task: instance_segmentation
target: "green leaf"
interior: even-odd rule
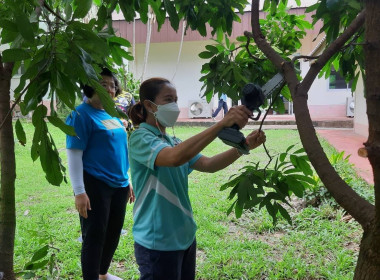
[[[277,220],[277,215],[278,209],[276,204],[272,205],[269,201],[266,201],[265,205],[268,212],[272,218],[273,219],[273,223],[275,224]]]
[[[114,102],[107,91],[101,86],[97,80],[92,79],[91,81],[90,79],[90,86],[94,88],[94,89],[98,95],[104,108],[107,113],[114,117],[116,117],[119,115],[118,114],[115,108],[115,104]]]
[[[206,46],[205,48],[209,51],[214,54],[218,54],[219,52],[218,48],[212,45],[206,45]]]
[[[103,29],[106,24],[108,15],[107,12],[107,8],[103,5],[101,5],[99,9],[97,14],[98,18],[97,21],[97,30],[99,31]]]
[[[292,174],[294,175],[288,175],[297,180],[306,182],[310,184],[311,185],[315,185],[316,183],[316,182],[313,178],[313,177],[306,176],[297,174]]]
[[[92,0],[74,0],[74,7],[76,7],[73,16],[73,18],[83,18],[87,15],[90,10],[92,6]]]
[[[176,32],[178,31],[179,23],[179,18],[173,1],[168,0],[164,0],[164,4],[166,11],[167,12],[169,16],[169,20],[172,27]]]
[[[14,42],[20,35],[18,32],[14,32],[10,30],[6,29],[3,29],[1,32],[1,44],[3,45],[5,44]]]
[[[278,209],[281,215],[287,220],[290,225],[292,225],[292,220],[287,210],[284,208],[279,204],[277,204]]]
[[[35,262],[45,257],[48,253],[49,246],[47,245],[45,245],[34,253],[32,258],[31,261],[31,262]]]
[[[360,2],[356,0],[352,0],[348,2],[348,5],[354,9],[359,10],[361,10]]]
[[[252,186],[251,182],[248,177],[244,176],[241,180],[238,185],[237,193],[238,193],[238,203],[240,207],[243,207],[246,201],[250,199],[249,198],[248,189]]]
[[[67,125],[58,117],[52,116],[48,116],[47,118],[51,124],[52,124],[63,131],[65,133],[68,135],[72,136],[76,136],[75,130],[74,127]]]
[[[121,37],[113,36],[109,38],[108,37],[108,42],[116,43],[123,46],[128,47],[128,48],[131,47],[131,43],[127,40]]]
[[[116,64],[120,66],[123,64],[123,60],[121,54],[119,52],[119,48],[114,45],[113,44],[110,48],[110,49],[112,56],[113,59]]]
[[[330,11],[334,11],[338,9],[339,5],[341,5],[341,0],[326,0],[326,6]]]
[[[134,18],[136,14],[135,11],[131,5],[129,5],[128,1],[119,1],[119,4],[123,14],[126,21],[129,22],[133,21]],[[143,23],[146,23],[147,21],[147,15],[146,17],[147,11],[143,12],[142,10],[141,12],[141,18]]]
[[[210,52],[206,51],[204,51],[200,53],[199,54],[198,56],[203,59],[208,59],[214,56],[214,54]]]
[[[299,149],[294,152],[293,153],[293,154],[304,153],[305,151],[305,149],[303,148],[301,148]]]
[[[21,145],[25,146],[27,140],[26,138],[26,134],[21,123],[19,119],[17,119],[15,126],[16,134],[17,138]]]
[[[34,41],[34,37],[35,37],[32,25],[29,20],[26,14],[21,11],[19,11],[15,13],[15,20],[18,30],[23,38],[28,41],[33,43]]]
[[[263,198],[261,197],[257,197],[255,198],[247,201],[244,206],[245,209],[251,209],[257,205],[261,202],[262,202]]]
[[[51,185],[59,186],[63,180],[63,176],[61,171],[60,160],[57,151],[53,150],[53,146],[51,140],[46,133],[42,137],[40,148],[40,161],[46,175],[46,178]],[[47,132],[47,127],[46,130]]]
[[[287,153],[281,153],[279,157],[280,162],[283,162],[285,159],[287,155]]]
[[[228,208],[227,212],[227,216],[231,213],[234,207],[237,202],[237,199],[236,201],[232,203],[232,205]]]
[[[23,279],[31,279],[35,277],[35,273],[33,272],[28,272],[23,275]]]
[[[6,29],[13,32],[18,32],[17,24],[16,24],[13,22],[9,20],[4,19],[0,19],[0,27],[4,29]]]
[[[289,146],[288,147],[286,151],[287,154],[295,145],[294,144]]]
[[[221,43],[223,42],[224,33],[222,28],[220,27],[218,27],[217,30],[217,41]]]
[[[67,21],[71,19],[72,13],[72,8],[71,3],[70,1],[66,1],[64,10],[65,16],[65,18]]]
[[[286,177],[285,181],[288,185],[289,186],[289,190],[291,190],[297,197],[301,198],[303,197],[304,187],[301,183],[294,179],[289,176],[287,177]]]
[[[50,260],[43,260],[43,261],[36,263],[28,263],[26,264],[24,269],[27,270],[37,270],[46,266],[49,261]]]
[[[235,214],[236,218],[240,218],[242,215],[243,209],[244,208],[238,205],[240,204],[236,203],[235,206]]]
[[[297,159],[298,165],[298,167],[302,170],[305,175],[307,175],[312,176],[313,174],[313,170],[312,170],[310,165],[305,159],[298,157]]]
[[[320,3],[316,3],[306,8],[305,13],[306,14],[311,12],[317,9],[320,5]]]
[[[97,75],[91,63],[89,63],[91,60],[89,55],[84,49],[80,48],[82,55],[80,56],[82,64],[82,66],[86,74],[89,79],[98,79]]]
[[[30,58],[30,56],[29,52],[24,49],[7,49],[2,52],[3,60],[3,62],[13,62],[25,60]]]

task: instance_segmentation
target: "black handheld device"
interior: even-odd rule
[[[284,86],[285,82],[283,75],[280,73],[278,73],[265,84],[262,88],[255,84],[249,83],[244,86],[242,90],[242,94],[241,103],[247,107],[252,113],[257,113],[256,117],[249,117],[253,120],[257,120],[260,118],[261,114],[260,108],[268,97],[279,90]],[[241,129],[236,124],[231,127],[222,129],[218,134],[218,136],[225,144],[229,145],[238,149],[239,153],[244,154],[249,154],[249,148],[246,142],[246,140],[243,134],[239,129]]]

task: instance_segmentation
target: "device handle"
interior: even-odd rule
[[[240,130],[240,127],[236,124],[235,124],[230,127],[237,130]]]

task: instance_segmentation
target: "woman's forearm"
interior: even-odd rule
[[[235,148],[231,148],[231,149],[221,153],[209,158],[207,157],[203,157],[198,160],[193,166],[194,169],[203,172],[207,172],[212,173],[220,170],[225,168],[234,162],[239,158],[240,158],[242,154]]]
[[[187,162],[199,153],[209,144],[216,138],[218,133],[223,127],[222,123],[217,123],[198,134],[188,139],[174,147],[169,149],[163,149],[158,155],[155,164],[158,166],[179,166]]]

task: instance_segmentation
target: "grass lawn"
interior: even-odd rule
[[[233,214],[226,216],[226,212],[231,202],[226,199],[229,193],[219,191],[220,186],[248,162],[261,161],[264,165],[268,159],[262,146],[249,155],[242,157],[232,166],[213,174],[202,173],[194,171],[189,178],[190,192],[195,218],[198,225],[197,240],[198,246],[197,269],[197,279],[352,279],[358,252],[358,245],[362,232],[360,226],[353,220],[343,221],[344,212],[326,203],[317,208],[309,207],[301,207],[301,201],[294,199],[294,208],[291,212],[293,226],[280,219],[274,227],[270,217],[263,209],[252,212],[245,212],[240,219],[236,219]],[[68,183],[56,188],[48,184],[41,169],[39,161],[33,163],[30,157],[30,149],[33,126],[28,123],[23,123],[28,137],[27,147],[16,144],[17,177],[16,188],[17,224],[15,246],[15,269],[21,269],[30,259],[34,252],[44,244],[46,237],[57,250],[55,250],[60,275],[58,279],[81,279],[80,258],[80,243],[76,240],[80,235],[80,229],[78,215],[75,209],[72,191]],[[124,228],[128,231],[122,237],[109,272],[126,279],[138,279],[138,271],[133,254],[132,221],[132,206],[128,205]],[[285,150],[289,145],[300,142],[297,130],[267,130],[267,147],[272,155]],[[51,132],[60,151],[63,160],[66,166],[65,143],[65,135],[51,126]],[[205,128],[179,127],[175,129],[177,138],[185,139],[203,130]],[[203,154],[209,156],[229,148],[217,139],[204,150]],[[371,191],[364,181],[357,178],[352,182],[364,189],[364,193]],[[325,153],[332,153],[333,149],[324,141]],[[346,166],[341,170],[352,175],[352,167]],[[39,271],[39,276],[48,272]]]

